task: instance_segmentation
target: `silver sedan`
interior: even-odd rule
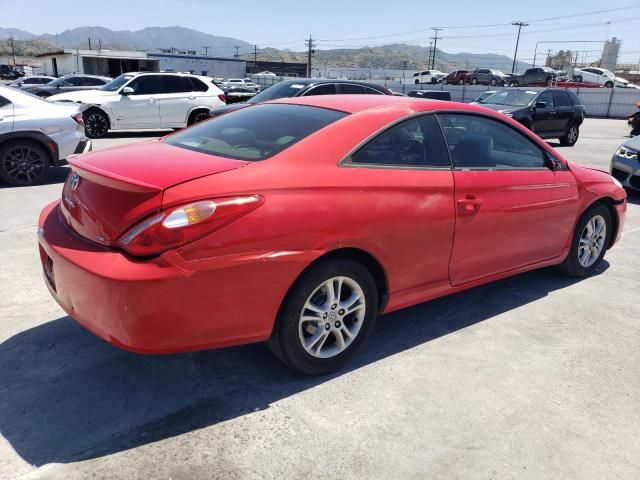
[[[611,161],[610,170],[611,174],[626,188],[640,191],[640,136],[636,136],[626,142],[618,148]]]
[[[77,105],[58,105],[13,88],[0,86],[0,179],[6,183],[16,186],[34,185],[41,182],[46,178],[49,167],[61,164],[70,154],[83,153],[91,150],[91,142],[85,136],[82,114]]]

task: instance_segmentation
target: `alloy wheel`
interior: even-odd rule
[[[96,112],[92,112],[86,117],[85,122],[85,129],[88,135],[92,138],[99,138],[103,136],[107,133],[108,129],[108,124],[106,119],[103,114]]]
[[[193,118],[193,124],[195,124],[205,120],[209,118],[209,114],[206,112],[197,112]]]
[[[583,230],[579,239],[578,250],[578,261],[582,267],[588,268],[596,262],[604,248],[607,231],[606,220],[600,215],[595,215],[587,222]]]
[[[567,134],[567,139],[570,144],[574,144],[577,140],[578,136],[578,131],[577,127],[573,126],[569,130]]]
[[[19,145],[8,150],[2,160],[2,168],[9,179],[17,185],[28,185],[37,181],[43,174],[47,167],[47,160],[40,151],[29,146]]]
[[[305,351],[313,357],[324,359],[334,357],[347,349],[356,338],[363,324],[366,311],[366,302],[363,290],[355,280],[344,276],[339,276],[328,279],[314,289],[305,302],[300,314],[298,327],[299,339]]]

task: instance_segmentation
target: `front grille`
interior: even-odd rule
[[[629,183],[633,188],[640,189],[640,176],[636,175],[630,176]]]
[[[629,174],[626,172],[616,168],[613,168],[611,174],[611,175],[619,181],[621,181],[621,182],[626,180]]]

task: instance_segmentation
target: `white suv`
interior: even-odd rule
[[[209,109],[225,105],[224,94],[213,82],[211,78],[188,74],[166,73],[126,73],[121,75],[97,90],[80,91],[51,96],[48,100],[59,102],[72,102],[84,104],[84,119],[87,135],[91,138],[100,138],[110,130],[135,129],[181,128],[208,118]]]

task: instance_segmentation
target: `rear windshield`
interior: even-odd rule
[[[265,159],[278,153],[315,132],[347,115],[346,113],[322,108],[298,105],[272,104],[264,104],[245,108],[220,116],[170,136],[165,140],[168,144],[187,149],[233,159],[249,161],[257,161]]]
[[[281,82],[281,83],[272,85],[258,94],[249,101],[249,103],[257,103],[275,99],[291,97],[295,96],[302,89],[309,85],[305,83],[289,82]]]

